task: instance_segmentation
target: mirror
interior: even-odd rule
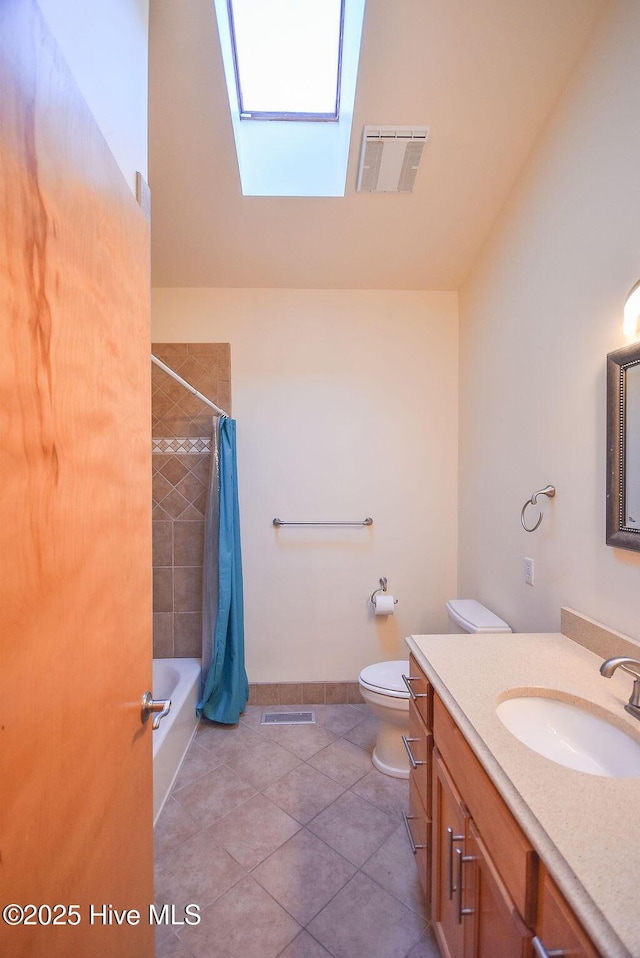
[[[640,342],[607,354],[607,514],[606,543],[612,546],[640,551]]]

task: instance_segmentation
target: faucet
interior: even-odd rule
[[[629,657],[622,656],[608,659],[604,661],[600,668],[601,675],[610,679],[618,667],[634,677],[633,689],[629,701],[624,707],[631,715],[640,720],[640,661]]]

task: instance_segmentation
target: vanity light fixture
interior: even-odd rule
[[[626,335],[636,335],[638,332],[638,328],[640,321],[640,279],[632,288],[628,294],[624,309],[624,319],[623,328]]]

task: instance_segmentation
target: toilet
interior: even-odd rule
[[[393,777],[405,779],[409,777],[410,761],[403,737],[409,735],[409,690],[402,675],[409,677],[409,662],[405,660],[391,660],[364,667],[359,676],[360,693],[378,719],[378,731],[372,757],[373,765],[381,772]],[[512,631],[506,622],[474,599],[454,599],[446,603],[449,620],[449,633],[508,633]]]

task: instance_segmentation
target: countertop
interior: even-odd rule
[[[640,958],[640,778],[608,778],[571,770],[542,757],[518,741],[501,723],[494,710],[499,701],[513,690],[538,688],[561,691],[595,710],[605,709],[616,724],[640,743],[640,723],[623,710],[632,689],[632,678],[618,670],[610,680],[599,675],[602,658],[560,633],[517,633],[506,635],[413,635],[406,642],[442,700],[594,942],[606,958]]]

